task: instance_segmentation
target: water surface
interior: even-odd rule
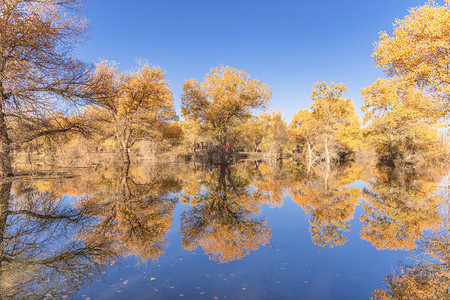
[[[448,251],[448,219],[448,172],[445,168],[397,170],[369,165],[348,164],[334,167],[318,166],[309,168],[296,161],[246,162],[213,166],[198,164],[144,164],[125,166],[101,166],[91,170],[79,170],[72,176],[45,176],[2,183],[0,187],[1,286],[1,298],[94,299],[366,299],[373,297],[408,297],[408,293],[432,293],[436,299],[448,292],[449,284]]]

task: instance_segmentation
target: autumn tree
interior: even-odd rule
[[[352,99],[342,97],[343,93],[348,91],[344,84],[336,84],[332,82],[330,85],[323,82],[314,85],[311,97],[313,104],[311,105],[312,117],[323,125],[318,128],[317,134],[321,141],[324,153],[326,163],[329,164],[332,156],[338,154],[343,155],[357,149],[360,132],[360,127],[357,115],[355,113]]]
[[[202,82],[192,79],[186,80],[183,87],[182,102],[182,115],[187,122],[195,121],[198,127],[202,133],[217,141],[220,147],[223,148],[228,144],[230,138],[229,134],[234,129],[250,118],[253,110],[266,108],[271,97],[271,92],[268,86],[262,83],[257,79],[253,79],[243,71],[226,66],[213,68],[206,76]]]
[[[237,149],[243,149],[247,151],[253,151],[255,146],[260,147],[261,143],[263,139],[266,134],[264,121],[261,117],[262,114],[258,114],[253,116],[246,120],[246,121],[236,128],[236,134],[239,138],[233,141],[233,143]]]
[[[433,94],[428,98],[429,102],[435,101],[438,107],[435,114],[450,114],[450,75],[449,71],[450,61],[450,10],[448,1],[443,5],[439,5],[433,1],[428,1],[424,6],[411,8],[408,15],[403,19],[395,20],[392,37],[385,32],[380,32],[380,40],[377,42],[372,56],[379,67],[383,68],[389,77],[398,78],[422,90]]]
[[[394,164],[396,160],[413,162],[424,156],[437,156],[444,152],[442,144],[438,141],[438,129],[441,124],[439,116],[435,112],[439,109],[434,101],[430,101],[430,97],[411,85],[398,78],[379,79],[369,87],[362,90],[361,93],[364,99],[364,104],[361,108],[364,114],[364,135],[380,157],[383,162]]]
[[[299,111],[294,115],[292,120],[289,125],[288,132],[290,137],[293,142],[302,144],[307,152],[306,157],[309,160],[311,160],[313,156],[312,145],[314,145],[317,131],[320,125],[309,110],[305,109]]]
[[[165,78],[165,73],[158,67],[151,67],[146,64],[141,64],[139,71],[124,73],[119,73],[118,69],[116,64],[110,64],[106,62],[98,64],[92,80],[94,87],[96,104],[100,108],[98,113],[104,115],[103,121],[112,123],[124,164],[130,162],[129,151],[130,147],[140,138],[152,139],[161,137],[169,122],[177,119],[174,107],[172,94]]]
[[[280,112],[265,112],[253,116],[245,122],[241,124],[232,131],[233,138],[232,143],[241,149],[251,150],[255,146],[266,152],[271,152],[275,156],[281,156],[284,148],[287,143],[287,134],[286,136],[287,126]]]
[[[47,0],[2,0],[0,8],[0,177],[12,175],[10,152],[11,139],[10,134],[10,120],[34,117],[39,120],[43,111],[48,112],[57,107],[56,102],[60,99],[75,101],[88,96],[84,85],[89,74],[88,68],[81,62],[71,57],[71,50],[85,38],[86,20],[79,15],[82,5],[82,0],[63,0],[59,1]]]
[[[289,132],[294,141],[306,143],[309,158],[312,158],[312,148],[318,152],[322,153],[326,163],[330,164],[332,158],[337,159],[342,158],[358,149],[361,142],[361,137],[360,124],[351,99],[342,97],[343,93],[347,91],[345,85],[332,83],[328,85],[323,82],[314,85],[311,97],[312,102],[311,111],[305,110],[299,111],[294,117],[289,127]]]
[[[264,113],[260,115],[260,119],[262,120],[264,136],[263,137],[260,145],[262,150],[270,153],[271,157],[277,158],[281,158],[283,154],[283,150],[286,146],[288,141],[287,130],[287,125],[280,112],[273,112],[269,113]]]

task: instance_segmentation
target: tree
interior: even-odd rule
[[[109,64],[105,62],[98,64],[93,77],[93,83],[96,96],[96,103],[100,109],[100,113],[106,114],[104,121],[112,123],[124,163],[130,163],[129,152],[129,148],[140,138],[157,138],[161,137],[169,122],[177,119],[174,107],[172,94],[169,89],[168,84],[165,78],[165,73],[158,67],[150,67],[146,64],[141,64],[139,70],[135,72],[123,73],[119,73],[118,69],[116,64]]]
[[[316,136],[321,140],[325,155],[326,164],[330,164],[332,154],[338,154],[342,156],[357,149],[360,136],[360,127],[358,118],[355,112],[352,99],[346,98],[342,98],[342,94],[348,90],[344,84],[336,84],[332,82],[330,85],[323,82],[314,84],[311,97],[313,104],[311,105],[312,117],[314,120],[322,125],[317,128]],[[330,153],[332,149],[336,153]]]
[[[365,112],[364,121],[366,126],[364,129],[364,135],[383,161],[393,164],[398,159],[412,161],[426,154],[435,155],[444,152],[442,146],[438,140],[439,116],[435,114],[437,109],[433,102],[430,102],[430,97],[411,85],[398,78],[391,79],[379,79],[369,87],[362,90],[361,93],[364,98],[364,104],[360,109]]]
[[[86,20],[78,15],[82,5],[82,0],[63,0],[59,1],[49,0],[1,0],[0,21],[0,177],[11,176],[12,172],[10,153],[9,123],[11,119],[18,119],[32,115],[40,119],[40,112],[52,110],[55,106],[56,100],[61,99],[75,101],[87,96],[84,86],[90,70],[81,62],[70,56],[71,50],[85,38]]]
[[[264,121],[261,117],[261,113],[253,116],[246,121],[242,124],[236,129],[237,133],[235,134],[240,137],[234,141],[234,146],[238,149],[244,149],[248,151],[253,151],[254,147],[256,146],[260,147],[261,142],[266,134]]]
[[[250,78],[248,74],[243,71],[226,66],[212,69],[210,73],[206,75],[204,81],[200,83],[196,80],[192,79],[186,80],[183,87],[182,102],[182,114],[186,121],[198,120],[198,126],[203,133],[218,141],[220,147],[224,148],[227,144],[229,137],[229,132],[244,122],[251,117],[251,111],[255,109],[264,109],[267,105],[272,93],[267,85],[259,82],[259,80]]]
[[[265,113],[261,114],[260,118],[262,122],[264,135],[261,142],[261,148],[267,152],[271,153],[272,157],[278,158],[282,158],[283,149],[286,145],[288,140],[287,135],[287,125],[282,116],[280,112],[273,112],[269,113]]]
[[[411,8],[408,15],[402,20],[397,20],[394,24],[393,36],[389,36],[386,32],[381,32],[379,41],[377,42],[372,56],[379,67],[383,68],[389,77],[398,77],[419,88],[433,93],[440,107],[435,113],[450,114],[450,75],[449,71],[450,61],[450,15],[449,1],[443,6],[437,5],[433,0],[422,6]]]
[[[292,140],[296,143],[300,143],[305,145],[307,150],[307,159],[311,161],[312,155],[312,151],[311,147],[314,142],[315,135],[320,125],[313,117],[312,113],[308,109],[304,109],[299,111],[294,115],[292,120],[289,126],[288,132]]]

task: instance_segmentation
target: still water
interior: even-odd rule
[[[45,174],[35,180],[30,178],[0,183],[1,299],[371,299],[446,299],[450,285],[448,213],[448,169],[435,166],[425,169],[407,169],[400,172],[368,163],[364,165],[350,164],[332,167],[321,166],[307,167],[296,161],[248,161],[232,165],[210,166],[198,164],[141,164],[134,166],[107,166],[50,176]]]

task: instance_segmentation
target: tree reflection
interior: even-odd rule
[[[290,185],[290,190],[293,200],[302,207],[306,214],[310,214],[310,231],[312,240],[314,244],[321,246],[329,245],[331,247],[345,244],[348,240],[344,233],[350,231],[350,221],[353,217],[360,193],[360,189],[348,186],[357,179],[362,169],[354,164],[343,166],[330,167],[330,165],[317,165],[311,173],[294,173]]]
[[[399,274],[393,275],[388,275],[385,279],[388,285],[387,289],[376,289],[373,294],[375,299],[391,300],[398,299],[450,299],[450,237],[448,227],[435,232],[429,236],[424,238],[420,241],[415,263],[410,265],[403,265]]]
[[[444,168],[430,166],[425,170],[399,170],[384,166],[379,166],[375,171],[368,187],[363,190],[363,205],[364,213],[359,217],[364,226],[360,234],[361,238],[370,242],[379,250],[386,249],[396,250],[401,249],[410,250],[416,247],[416,240],[420,238],[425,229],[435,228],[441,224],[441,218],[437,210],[441,195],[437,194],[438,184],[442,177]]]
[[[249,188],[250,180],[239,175],[235,166],[225,165],[214,166],[209,177],[205,172],[201,179],[189,183],[197,186],[184,190],[183,198],[185,203],[190,203],[193,207],[187,211],[183,212],[181,218],[181,230],[183,237],[182,242],[184,249],[194,250],[200,245],[208,255],[210,259],[221,262],[228,262],[242,258],[249,254],[250,250],[255,250],[268,243],[271,236],[267,221],[263,218],[256,215],[259,211],[257,204],[258,199],[254,198]],[[198,191],[193,194],[189,191]]]
[[[19,299],[40,299],[50,294],[55,297],[71,293],[92,280],[93,276],[99,273],[114,260],[115,254],[111,247],[109,240],[94,234],[87,234],[93,220],[67,203],[67,197],[59,197],[53,193],[43,192],[27,183],[17,183],[5,182],[0,184],[0,295],[2,299],[8,298]]]
[[[286,187],[289,181],[289,175],[286,168],[286,164],[284,164],[282,160],[271,160],[267,162],[256,162],[258,171],[252,183],[255,189],[253,197],[258,198],[261,204],[267,203],[271,206],[277,207],[281,207],[283,203],[283,200],[286,196]]]
[[[146,172],[147,179],[141,174],[133,179],[130,175],[130,165],[124,165],[117,177],[113,179],[108,190],[101,190],[87,196],[80,200],[80,206],[91,215],[102,218],[93,231],[97,234],[105,236],[111,239],[117,252],[123,255],[138,255],[142,260],[155,259],[162,254],[167,243],[165,236],[172,224],[174,209],[178,199],[173,193],[179,192],[181,185],[173,176],[166,176],[156,170],[154,165],[152,170]]]

